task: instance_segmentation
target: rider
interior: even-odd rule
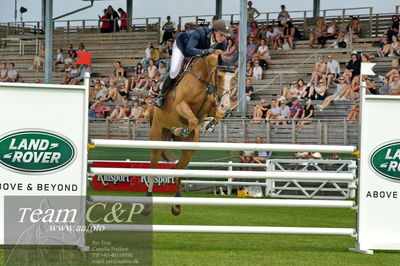
[[[226,37],[230,36],[231,26],[223,20],[218,20],[213,23],[212,28],[204,27],[198,28],[195,30],[181,32],[177,37],[173,45],[170,72],[166,76],[162,85],[160,94],[154,103],[155,106],[162,108],[165,100],[165,96],[169,88],[173,86],[180,71],[182,63],[185,57],[200,56],[206,56],[213,53],[214,49],[219,49],[225,51],[226,47]]]

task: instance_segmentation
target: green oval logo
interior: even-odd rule
[[[374,171],[378,174],[385,177],[398,181],[400,181],[400,141],[395,141],[393,142],[387,143],[375,149],[370,158],[370,163]]]
[[[0,164],[5,167],[14,171],[27,174],[47,174],[51,172],[57,171],[67,166],[74,161],[76,154],[76,150],[72,142],[68,140],[60,134],[54,132],[38,130],[23,130],[19,131],[15,131],[0,138]]]

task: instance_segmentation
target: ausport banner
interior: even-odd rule
[[[148,190],[150,180],[148,176],[129,176],[107,175],[99,175],[93,177],[92,186],[92,190],[119,191],[147,192]],[[92,165],[93,167],[106,168],[151,168],[150,164],[149,162],[109,161],[94,161]],[[175,177],[161,176],[159,177],[155,177],[153,183],[153,192],[160,193],[176,193],[175,181]],[[174,163],[158,163],[158,169],[173,169],[177,165]]]

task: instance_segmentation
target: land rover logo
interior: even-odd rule
[[[61,169],[72,163],[76,155],[76,150],[72,142],[63,137],[59,134],[55,132],[36,130],[21,130],[19,131],[15,131],[0,138],[0,161],[1,165],[16,172],[32,174],[47,174]]]
[[[387,143],[375,149],[370,158],[370,163],[375,172],[380,175],[391,179],[400,181],[400,141],[396,141],[389,143]]]

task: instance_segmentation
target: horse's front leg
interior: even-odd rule
[[[176,105],[176,110],[178,114],[179,115],[183,118],[187,120],[189,124],[188,127],[188,133],[190,133],[194,130],[198,128],[199,122],[189,105],[184,101],[182,101]]]

